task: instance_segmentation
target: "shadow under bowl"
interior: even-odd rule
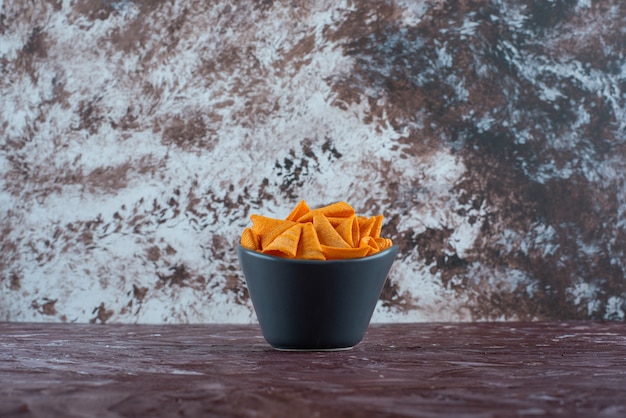
[[[238,246],[238,256],[247,286],[264,338],[274,348],[284,350],[333,350],[348,349],[360,342],[365,334],[388,274],[398,251],[398,246],[393,246],[379,253],[362,258],[343,260],[308,260],[288,259],[267,255]]]

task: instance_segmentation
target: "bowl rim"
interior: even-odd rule
[[[371,261],[380,258],[386,257],[390,252],[397,251],[399,246],[393,245],[377,253],[367,256],[357,258],[330,260],[311,260],[280,257],[262,253],[258,251],[247,248],[239,244],[238,247],[239,250],[247,253],[252,256],[269,261],[275,261],[284,263],[295,264],[327,265],[348,264]]]

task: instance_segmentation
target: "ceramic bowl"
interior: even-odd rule
[[[393,246],[379,253],[358,259],[316,261],[289,259],[267,255],[238,246],[238,256],[246,283],[263,336],[270,345],[280,350],[330,350],[349,349],[361,341],[364,336],[388,274],[398,251],[397,246]]]

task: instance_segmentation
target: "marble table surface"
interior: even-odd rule
[[[371,324],[363,341],[350,350],[337,352],[281,352],[266,344],[258,325],[112,325],[40,323],[0,323],[0,417],[16,417],[235,416],[327,416],[406,416],[429,417],[572,416],[623,417],[626,413],[626,329],[621,322],[508,322]]]

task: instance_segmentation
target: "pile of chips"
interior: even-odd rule
[[[339,202],[311,210],[303,199],[284,220],[271,218],[255,214],[251,215],[252,226],[243,231],[240,242],[243,247],[270,255],[286,258],[313,260],[329,260],[359,258],[374,254],[392,246],[392,240],[380,237],[383,219],[382,215],[368,217],[356,215],[355,210],[346,202]]]

